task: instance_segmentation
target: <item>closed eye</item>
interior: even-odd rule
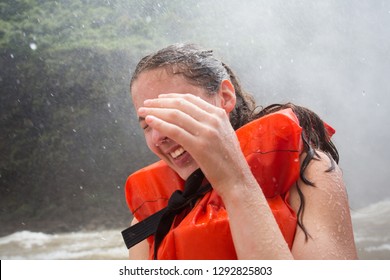
[[[143,130],[147,129],[149,126],[146,124],[145,119],[146,118],[140,117],[139,116],[139,121],[140,125]]]

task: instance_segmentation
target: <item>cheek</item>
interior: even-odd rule
[[[146,143],[149,149],[154,152],[155,148],[156,148],[154,144],[153,145],[151,137],[147,134],[149,133],[145,133],[145,135],[144,135]]]
[[[159,155],[160,153],[160,151],[153,142],[152,139],[151,135],[148,134],[150,133],[145,133],[145,137],[146,143],[148,147],[154,154]]]

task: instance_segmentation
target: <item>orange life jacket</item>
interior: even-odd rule
[[[258,119],[247,124],[236,131],[242,151],[267,200],[282,233],[291,250],[297,223],[296,215],[287,202],[289,189],[299,177],[300,169],[299,157],[302,149],[301,136],[301,129],[298,119],[291,109],[284,109]],[[172,227],[159,246],[158,259],[237,259],[230,231],[228,215],[223,202],[213,189],[204,195],[190,212],[178,223],[173,223]],[[184,181],[168,166],[162,160],[140,170],[129,176],[126,182],[125,193],[128,206],[137,220],[141,221],[156,212],[167,206],[168,199],[175,190],[183,189]],[[154,236],[149,236],[148,241],[150,250],[149,258],[153,259]]]

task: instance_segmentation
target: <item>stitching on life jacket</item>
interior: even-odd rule
[[[141,205],[136,208],[132,213],[134,215],[139,209],[143,207],[145,203],[154,202],[161,201],[159,200],[164,200],[168,201],[170,199],[168,198],[160,197],[162,198],[158,198],[154,200],[149,200],[143,201]]]

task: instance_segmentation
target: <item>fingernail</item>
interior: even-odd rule
[[[151,124],[156,118],[154,116],[150,115],[146,116],[145,119],[146,123]]]

